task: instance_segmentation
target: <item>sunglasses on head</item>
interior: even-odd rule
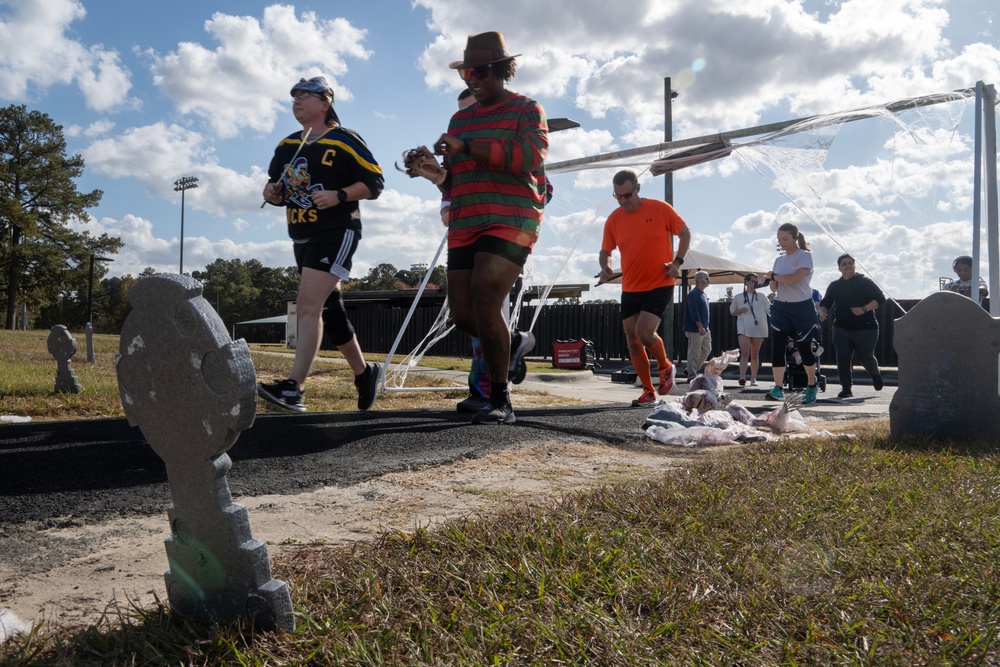
[[[482,80],[488,77],[488,75],[493,66],[491,62],[490,64],[473,67],[459,68],[458,72],[462,80],[469,81],[473,75],[478,79]]]

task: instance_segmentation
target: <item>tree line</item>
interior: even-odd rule
[[[0,109],[0,293],[5,296],[4,328],[11,330],[23,326],[21,314],[27,311],[29,328],[45,329],[60,323],[74,330],[82,330],[90,316],[95,332],[119,333],[129,311],[127,292],[137,281],[157,272],[148,267],[137,276],[108,277],[108,261],[123,247],[122,239],[103,233],[95,237],[89,230],[75,231],[69,223],[89,220],[87,211],[100,205],[103,191],[80,192],[75,185],[85,166],[81,155],[67,155],[63,129],[46,114],[29,110],[23,105],[13,105]],[[203,296],[214,306],[229,330],[237,322],[284,314],[299,285],[296,267],[270,268],[256,260],[220,259],[190,275],[204,284]],[[418,264],[402,270],[384,262],[372,268],[365,277],[345,282],[344,290],[380,291],[416,288],[429,268]],[[437,266],[431,272],[428,287],[445,289],[445,267]]]

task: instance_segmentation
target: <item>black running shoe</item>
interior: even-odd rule
[[[847,398],[852,398],[853,394],[851,388],[845,388],[840,392],[838,394],[838,398],[844,399]]]
[[[377,363],[368,361],[366,370],[359,375],[355,375],[354,384],[358,391],[358,409],[363,411],[367,410],[372,406],[376,399],[378,387],[381,376],[381,366]]]
[[[509,379],[511,383],[517,385],[522,383],[526,376],[527,369],[525,360],[522,357],[518,362],[513,372],[509,372]]]
[[[477,413],[483,410],[489,410],[491,406],[488,399],[483,397],[471,395],[457,403],[456,408],[459,412],[470,413]]]
[[[275,383],[258,383],[258,392],[259,396],[272,403],[280,407],[290,410],[300,412],[305,412],[307,408],[303,405],[304,391],[299,391],[296,382],[290,379],[286,379]]]
[[[502,406],[492,406],[477,413],[473,417],[472,424],[512,424],[516,422],[516,417],[509,402]]]
[[[880,373],[875,375],[872,379],[874,391],[882,391],[884,384],[883,379]]]

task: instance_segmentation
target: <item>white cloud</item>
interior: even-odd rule
[[[674,105],[675,137],[752,126],[769,110],[781,105],[795,115],[808,115],[972,85],[977,79],[996,80],[1000,71],[1000,51],[988,44],[977,44],[956,55],[942,34],[950,19],[946,0],[896,0],[874,3],[867,0],[848,0],[823,8],[824,13],[806,11],[802,3],[773,0],[733,3],[720,0],[692,3],[633,2],[627,12],[610,11],[605,2],[558,0],[546,4],[546,16],[573,18],[554,23],[537,19],[537,3],[515,0],[496,6],[458,6],[446,0],[416,0],[432,14],[431,28],[441,32],[418,60],[430,87],[459,85],[445,65],[460,58],[467,34],[489,26],[504,32],[509,52],[523,52],[513,87],[526,92],[566,95],[595,119],[614,114],[632,131],[622,139],[642,144],[659,142],[663,135],[663,78],[669,75],[680,94]]]
[[[178,272],[180,256],[179,225],[176,230],[178,235],[165,240],[154,235],[152,222],[138,216],[127,215],[119,220],[108,218],[72,221],[71,226],[75,231],[86,231],[95,236],[104,233],[120,238],[125,245],[114,257],[114,263],[109,266],[111,275],[137,275],[149,266],[160,272]],[[291,250],[291,242],[285,237],[266,242],[249,242],[239,243],[225,238],[212,240],[200,235],[194,236],[186,228],[184,246],[184,273],[202,269],[217,259],[255,258],[266,266],[282,267],[295,265]]]
[[[338,78],[347,72],[346,58],[365,59],[371,54],[362,46],[366,33],[343,19],[321,19],[315,12],[307,11],[297,18],[293,5],[271,5],[265,9],[261,20],[247,16],[234,16],[218,13],[205,23],[205,30],[219,45],[213,50],[192,42],[182,42],[175,51],[162,56],[155,54],[152,69],[154,83],[173,100],[180,112],[199,116],[222,138],[237,136],[244,127],[265,133],[273,129],[280,113],[287,112],[290,105],[289,90],[297,79],[324,75],[334,90],[338,100],[351,99],[351,91],[339,84]]]
[[[100,111],[111,110],[127,102],[130,85],[130,71],[121,64],[118,52],[98,46],[87,46],[67,37],[71,24],[84,18],[86,13],[82,4],[74,0],[35,0],[31,2],[0,0],[0,5],[8,8],[5,20],[0,20],[0,44],[8,45],[0,50],[0,96],[15,100],[27,100],[43,92],[52,85],[76,83],[83,94],[86,107]]]
[[[115,127],[115,123],[109,120],[105,119],[104,120],[100,120],[83,129],[82,134],[88,137],[94,137],[104,135],[110,132]]]

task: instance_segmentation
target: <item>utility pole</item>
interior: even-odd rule
[[[85,324],[85,334],[87,349],[87,359],[91,364],[95,361],[93,345],[92,306],[92,298],[95,261],[109,262],[114,261],[112,258],[100,257],[91,254],[90,258],[89,275],[89,281],[87,307],[87,320]]]
[[[664,107],[665,111],[664,134],[665,143],[673,141],[672,132],[672,100],[678,96],[678,92],[671,88],[671,77],[664,77]],[[670,307],[665,310],[662,326],[662,336],[667,354],[675,348],[674,326],[675,320],[673,302]],[[672,206],[674,202],[673,179],[673,171],[668,171],[664,176],[664,200]],[[679,360],[679,352],[672,357]],[[675,302],[677,292],[675,287]]]

